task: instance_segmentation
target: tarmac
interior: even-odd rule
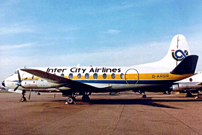
[[[81,102],[81,96],[77,98],[77,105],[70,105],[64,104],[67,98],[62,96],[60,93],[52,94],[54,93],[41,93],[40,96],[32,92],[31,99],[25,102],[20,102],[21,94],[17,93],[0,93],[0,135],[12,135],[16,134],[25,135],[96,135],[164,135],[168,134],[171,135],[202,135],[202,99],[194,99],[194,97],[188,97],[171,94],[172,95],[165,95],[161,93],[147,93],[147,98],[143,99],[139,93],[129,92],[121,92],[120,94],[114,95],[109,95],[108,93],[94,94],[90,95],[91,101],[89,102]],[[28,92],[26,96],[28,100]]]

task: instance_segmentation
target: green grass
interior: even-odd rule
[[[0,93],[10,93],[6,90],[1,90]]]

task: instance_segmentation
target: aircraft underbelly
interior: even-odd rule
[[[157,87],[161,87],[164,85],[160,84],[140,84],[132,85],[124,84],[121,84],[117,85],[113,85],[111,86],[113,90],[145,90]]]

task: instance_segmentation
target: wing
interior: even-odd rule
[[[196,85],[202,85],[202,82],[201,82]]]
[[[19,69],[21,70],[34,75],[47,80],[48,82],[52,82],[56,83],[65,84],[63,85],[74,90],[77,92],[82,91],[97,91],[94,89],[100,89],[98,88],[87,85],[83,83],[72,80],[59,76],[55,75],[56,74],[51,74],[40,70],[34,69]]]

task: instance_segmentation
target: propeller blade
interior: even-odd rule
[[[20,85],[21,87],[21,79],[20,75],[19,70],[17,70],[18,76],[18,80],[19,80],[17,84],[17,87],[13,90],[16,91],[17,90]]]
[[[13,90],[16,91],[18,89],[19,85]]]
[[[21,83],[21,79],[20,75],[19,70],[17,70],[19,82]]]

